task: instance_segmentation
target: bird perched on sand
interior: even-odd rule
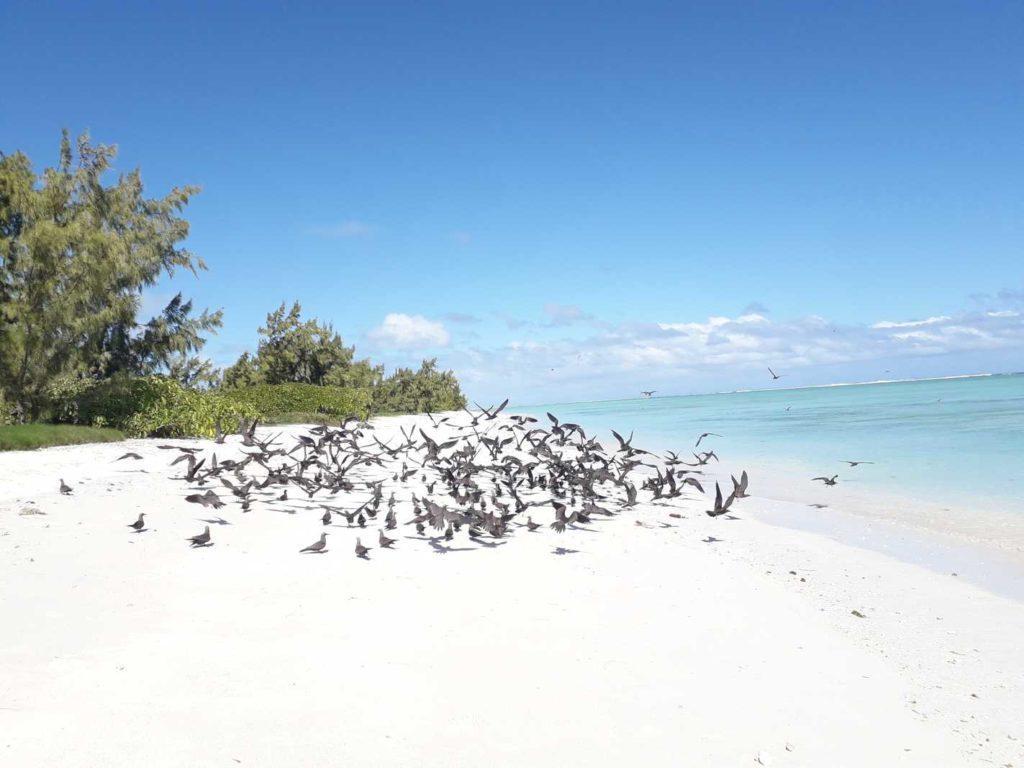
[[[819,477],[812,478],[812,481],[822,481],[825,485],[829,486],[833,486],[837,484],[838,475],[834,475],[830,477],[819,476]]]
[[[144,521],[145,513],[140,513],[137,520],[133,523],[127,525],[132,528],[137,532],[141,532],[143,530],[145,525]]]
[[[364,559],[368,559],[367,556],[369,549],[363,545],[362,545],[360,540],[357,536],[357,538],[354,550],[357,557]]]
[[[532,521],[532,517],[528,517],[526,522],[526,526],[528,529],[528,531],[533,532],[542,527],[541,524]]]
[[[325,526],[330,525],[332,521],[332,513],[330,509],[326,509],[323,516],[321,518],[322,524]]]
[[[203,547],[212,545],[211,539],[210,526],[206,525],[202,533],[187,539],[187,541],[190,541],[192,547]]]
[[[300,553],[310,552],[311,553],[323,553],[327,551],[326,546],[326,539],[328,534],[324,531],[321,535],[318,541],[300,550]]]
[[[380,548],[390,548],[397,540],[385,536],[382,530],[379,530],[379,537],[378,539]]]
[[[70,495],[73,493],[73,489],[65,483],[65,482],[61,477],[60,481],[59,490],[62,495]]]

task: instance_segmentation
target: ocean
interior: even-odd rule
[[[657,451],[672,450],[689,457],[699,434],[712,431],[722,436],[705,438],[700,449],[714,449],[729,471],[749,468],[755,488],[758,473],[785,474],[791,498],[822,497],[820,483],[812,483],[811,476],[839,474],[838,482],[863,494],[891,494],[918,499],[944,508],[982,507],[1024,514],[1024,373],[923,380],[869,383],[794,389],[783,388],[715,394],[523,406],[514,410],[539,416],[548,410],[564,421],[577,422],[614,446],[609,430],[635,434],[634,445]],[[843,460],[874,462],[851,469]]]

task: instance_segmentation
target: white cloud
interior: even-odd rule
[[[353,219],[348,219],[336,225],[325,227],[319,227],[309,230],[314,234],[329,238],[353,238],[368,237],[374,232],[374,228],[368,224],[362,221]]]
[[[980,310],[960,313],[853,325],[834,323],[818,315],[778,322],[751,311],[736,317],[713,316],[701,321],[668,321],[656,323],[601,324],[596,318],[588,321],[596,332],[583,339],[533,337],[535,323],[523,329],[532,335],[495,349],[452,350],[442,363],[461,373],[471,370],[475,389],[492,396],[513,385],[523,394],[532,391],[558,392],[554,397],[565,399],[632,390],[641,384],[684,391],[691,385],[698,389],[734,386],[757,386],[769,365],[786,375],[786,383],[822,377],[821,371],[844,371],[823,376],[854,380],[873,367],[888,368],[899,358],[911,373],[928,367],[924,359],[958,354],[962,360],[988,360],[995,371],[1011,351],[1024,349],[1024,312]],[[549,318],[572,322],[580,317],[573,308],[546,309]]]
[[[450,340],[450,334],[441,322],[433,321],[421,315],[409,315],[401,313],[389,313],[380,325],[369,332],[368,337],[382,346],[399,348],[412,349],[446,346]]]
[[[879,321],[870,327],[877,329],[905,328],[935,325],[950,320],[949,316],[936,316],[920,320],[898,322],[888,321]]]

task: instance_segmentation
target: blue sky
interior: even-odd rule
[[[184,182],[204,187],[189,209],[190,247],[208,261],[210,272],[160,285],[146,301],[153,307],[180,288],[199,305],[225,309],[225,327],[206,350],[221,365],[253,345],[264,315],[282,301],[300,300],[307,313],[328,320],[360,351],[395,365],[434,355],[461,374],[470,395],[530,402],[630,396],[643,387],[674,394],[765,385],[769,362],[791,384],[1024,369],[1024,189],[1024,5],[1007,2],[932,2],[891,3],[305,3],[135,4],[6,3],[0,40],[9,72],[0,95],[0,150],[23,149],[40,167],[53,163],[62,126],[120,146],[119,168],[139,168],[152,195]]]

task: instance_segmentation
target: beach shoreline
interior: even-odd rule
[[[218,512],[226,524],[213,526],[214,546],[193,552],[185,542],[210,514],[182,501],[184,488],[159,442],[215,449],[222,460],[240,451],[234,436],[225,447],[205,441],[133,441],[0,455],[0,595],[6,616],[15,617],[0,649],[0,763],[80,765],[405,765],[472,765],[487,761],[511,765],[838,765],[1001,765],[1024,760],[1024,733],[1015,715],[1024,709],[1024,660],[1016,650],[1024,629],[1024,605],[952,576],[772,520],[784,503],[762,496],[761,478],[751,474],[752,497],[737,503],[735,520],[705,516],[706,499],[695,493],[673,504],[646,503],[559,536],[546,526],[532,535],[516,528],[510,540],[479,547],[457,538],[455,551],[440,555],[403,525],[395,552],[372,551],[366,563],[351,554],[355,535],[373,545],[377,531],[332,527],[328,553],[318,557],[297,554],[322,530],[317,500],[259,504],[248,514],[231,504]],[[428,424],[423,416],[375,419],[380,439]],[[137,535],[126,527],[141,510],[149,512],[148,531]],[[262,431],[292,438],[306,429],[298,426]],[[59,476],[75,488],[71,497],[56,492]],[[144,456],[140,462],[115,462],[127,450]],[[723,468],[738,469],[727,452]]]

